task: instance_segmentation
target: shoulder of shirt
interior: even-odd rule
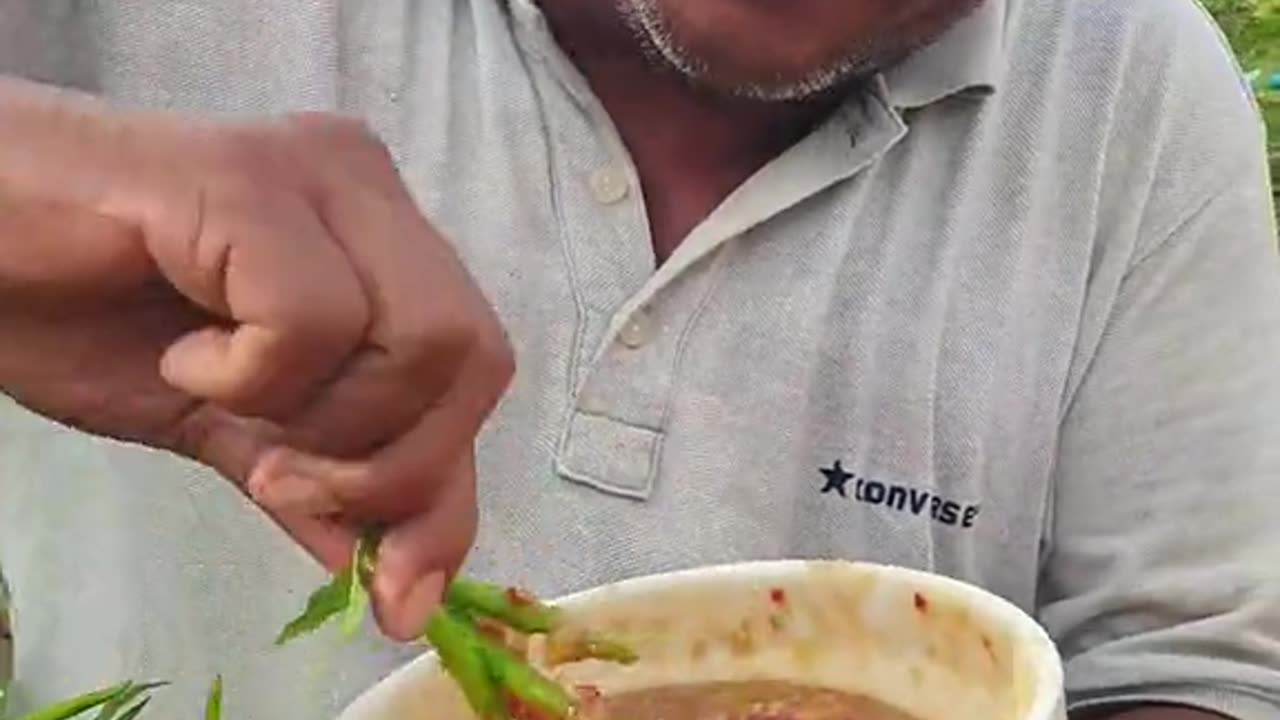
[[[1149,242],[1155,242],[1180,223],[1185,213],[1234,183],[1251,181],[1265,159],[1263,120],[1243,72],[1221,30],[1198,0],[1011,0],[1009,63],[1039,61],[1045,76],[1038,81],[1056,84],[1044,92],[1063,124],[1076,128],[1077,135],[1105,142],[1106,181],[1116,185],[1102,192],[1141,209]],[[1010,65],[1010,72],[1023,83],[1022,69]]]
[[[1095,70],[1126,84],[1125,90],[1139,93],[1157,91],[1166,99],[1199,105],[1222,103],[1250,108],[1254,103],[1243,73],[1227,40],[1199,0],[1007,0],[1028,18],[1020,31],[1046,37],[1057,36],[1058,62],[1067,64],[1076,75]],[[1033,37],[1023,42],[1040,43],[1047,41]]]

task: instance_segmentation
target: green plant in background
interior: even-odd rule
[[[1268,151],[1271,162],[1273,187],[1280,184],[1280,0],[1203,0],[1205,6],[1218,22],[1231,44],[1254,89],[1268,128]]]
[[[444,605],[431,616],[421,640],[436,649],[444,670],[458,685],[477,716],[483,720],[508,720],[513,717],[567,720],[575,716],[580,698],[531,666],[510,644],[537,634],[545,639],[547,661],[553,665],[592,659],[627,665],[638,660],[634,652],[623,644],[567,622],[561,610],[515,588],[454,578],[445,592]],[[320,628],[337,620],[345,637],[358,633],[369,612],[369,590],[381,535],[376,529],[365,534],[356,545],[350,565],[311,595],[300,615],[288,623],[275,640],[280,646]],[[141,683],[130,681],[57,703],[15,720],[87,720],[93,710],[95,720],[136,720],[148,706],[152,691],[168,684],[163,682]],[[215,679],[206,699],[205,720],[220,720],[223,688],[221,675]],[[0,720],[6,720],[3,687],[0,683]]]
[[[87,717],[87,713],[96,710],[95,720],[136,720],[150,703],[152,691],[168,684],[163,682],[145,683],[126,682],[93,692],[41,709],[17,720],[71,720],[75,718]],[[204,715],[206,720],[221,720],[222,681],[220,675],[215,680],[208,693]],[[0,718],[4,709],[0,706]]]

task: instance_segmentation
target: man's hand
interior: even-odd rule
[[[333,570],[347,564],[356,533],[373,523],[387,528],[374,584],[375,606],[384,629],[399,639],[415,636],[472,542],[475,524],[473,439],[513,375],[513,357],[498,321],[448,245],[418,212],[383,146],[356,122],[310,114],[257,124],[226,124],[173,115],[129,114],[38,86],[0,80],[0,389],[36,412],[90,432],[167,449],[213,466],[245,490],[312,554]]]

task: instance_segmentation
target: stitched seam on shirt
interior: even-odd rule
[[[584,485],[598,492],[613,496],[636,501],[647,502],[652,496],[654,489],[652,483],[647,482],[640,488],[631,488],[612,482],[602,480],[592,473],[577,471],[560,462],[559,471],[563,476],[571,481]],[[661,443],[660,437],[656,442]]]
[[[1047,493],[1049,497],[1046,534],[1042,538],[1046,543],[1041,554],[1043,558],[1053,553],[1052,525],[1056,523],[1053,510],[1056,500],[1057,458],[1061,451],[1061,441],[1062,429],[1073,414],[1079,397],[1091,377],[1097,359],[1106,341],[1109,329],[1114,321],[1115,299],[1097,341],[1092,349],[1074,389],[1070,397],[1066,399],[1061,413],[1053,451],[1055,459],[1050,471],[1050,480]],[[1121,293],[1132,274],[1165,249],[1177,243],[1188,226],[1210,208],[1213,203],[1235,189],[1233,173],[1225,173],[1222,180],[1216,188],[1207,193],[1203,200],[1170,226],[1169,230],[1156,234],[1163,237],[1147,251],[1130,262],[1117,287],[1116,294]]]
[[[653,425],[617,418],[609,414],[595,411],[583,410],[578,410],[573,413],[575,416],[595,418],[602,418],[626,427],[645,431],[657,434],[663,433],[663,428],[659,425]]]
[[[1156,234],[1160,239],[1144,252],[1142,252],[1133,259],[1122,277],[1121,286],[1149,260],[1157,255],[1167,247],[1176,244],[1188,226],[1206,212],[1214,202],[1237,190],[1238,173],[1233,172],[1224,173],[1222,182],[1215,188],[1209,191],[1207,195],[1187,213],[1171,224],[1168,229]],[[1241,174],[1253,174],[1251,171]]]
[[[555,132],[549,121],[547,110],[547,101],[536,79],[537,69],[525,65],[531,81],[531,90],[537,99],[538,114],[546,143],[546,170],[551,211],[554,217],[561,257],[565,265],[575,312],[575,320],[565,381],[566,413],[571,413],[573,401],[577,394],[579,385],[577,377],[583,345],[585,341],[585,327],[588,321],[586,304],[574,259],[570,235],[565,229],[569,227],[563,209],[563,198],[556,175],[556,159],[559,153],[555,143]]]
[[[663,408],[660,424],[664,428],[668,426],[675,398],[681,384],[678,372],[693,330],[709,305],[711,300],[727,273],[725,269],[733,255],[731,248],[737,247],[732,238],[716,249],[716,255],[711,261],[710,276],[697,306],[682,330],[677,342],[670,370],[672,379]]]
[[[682,330],[677,342],[670,369],[671,381],[664,404],[660,422],[661,427],[665,429],[668,425],[674,404],[674,399],[681,385],[678,372],[692,332],[708,306],[726,273],[724,269],[731,255],[729,248],[732,243],[731,239],[718,246],[717,254],[711,262],[710,276],[697,306]],[[660,430],[650,451],[649,468],[645,483],[651,496],[656,490],[660,462],[665,443],[666,434],[665,430]]]
[[[656,480],[656,456],[661,454],[656,449],[661,446],[665,434],[659,430],[617,420],[605,415],[584,412],[579,415],[604,418],[625,426],[651,433],[655,437],[649,457],[649,469],[641,483],[641,487],[634,488],[604,479],[591,472],[577,470],[565,463],[564,456],[567,452],[573,423],[572,416],[567,423],[562,445],[553,464],[557,474],[562,475],[571,481],[582,484],[604,493],[629,499],[647,502],[653,496]]]
[[[1131,276],[1159,253],[1172,246],[1182,239],[1182,234],[1192,222],[1206,212],[1214,202],[1235,190],[1234,174],[1226,173],[1222,182],[1199,203],[1177,221],[1172,224],[1169,230],[1157,234],[1163,237],[1149,249],[1130,262],[1117,287],[1117,295],[1121,292]],[[1109,315],[1100,334],[1098,342],[1092,350],[1071,397],[1067,399],[1061,417],[1060,426],[1070,417],[1079,396],[1093,370],[1093,366],[1107,336],[1107,331],[1114,319],[1115,304],[1113,300]]]

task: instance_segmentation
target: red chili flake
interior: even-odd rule
[[[536,716],[528,706],[512,695],[506,696],[507,713],[514,720],[535,720]]]
[[[921,593],[914,593],[914,605],[917,610],[922,613],[927,613],[928,609],[928,601]]]
[[[773,588],[770,592],[770,598],[773,603],[778,605],[782,605],[786,603],[786,596],[785,591],[781,588]]]
[[[574,717],[586,720],[602,720],[605,714],[603,694],[596,685],[578,685],[573,688],[577,699]]]
[[[506,590],[506,595],[508,602],[514,606],[528,606],[534,604],[534,600],[532,596],[524,591],[514,587],[508,587]]]
[[[548,716],[540,711],[536,708],[522,701],[518,698],[508,692],[505,696],[505,703],[508,716],[513,720],[551,720]]]

